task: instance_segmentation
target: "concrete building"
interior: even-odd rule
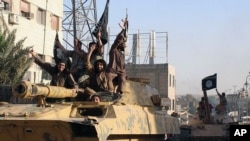
[[[43,59],[50,62],[52,61],[53,49],[54,41],[57,30],[59,35],[62,35],[61,25],[61,21],[63,14],[63,0],[31,0],[1,0],[0,7],[0,23],[1,27],[2,27],[10,32],[14,29],[18,30],[17,31],[16,36],[16,42],[26,37],[26,39],[23,45],[26,47],[32,46],[37,53],[45,55]],[[38,66],[34,65],[26,74],[25,79],[29,80],[36,83],[41,82],[41,78],[42,72]]]
[[[126,65],[127,73],[128,77],[137,78],[144,78],[149,80],[149,85],[157,89],[162,97],[165,98],[169,98],[170,102],[170,104],[167,109],[173,111],[175,108],[175,100],[176,88],[175,69],[174,67],[168,64],[128,64]]]

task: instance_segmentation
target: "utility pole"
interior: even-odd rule
[[[247,94],[248,96],[248,86],[249,84],[248,79],[250,82],[250,74],[246,76],[246,81],[244,85],[245,85]],[[249,71],[249,73],[250,73],[250,72]]]
[[[203,90],[204,97],[205,101],[205,110],[206,114],[205,121],[203,122],[207,123],[211,123],[211,119],[209,106],[207,94],[206,90]]]
[[[237,85],[233,85],[234,91],[233,93],[236,94],[236,89]]]

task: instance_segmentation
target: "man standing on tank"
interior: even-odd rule
[[[126,81],[126,77],[125,60],[125,56],[124,52],[126,47],[126,43],[127,39],[126,34],[127,29],[126,28],[122,28],[121,32],[118,34],[114,42],[111,47],[110,51],[109,52],[109,63],[107,67],[107,71],[106,75],[108,80],[108,88],[109,92],[114,93],[115,87],[114,89],[113,81],[115,78],[118,82],[118,86],[116,92],[116,93],[123,94],[124,92]],[[122,27],[127,27],[128,22],[127,19],[127,17],[123,23]]]

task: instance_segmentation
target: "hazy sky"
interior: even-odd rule
[[[139,28],[143,32],[154,30],[158,32],[168,32],[168,63],[174,66],[176,70],[176,76],[177,94],[202,94],[201,85],[201,79],[209,75],[217,73],[217,87],[219,91],[233,92],[242,88],[250,71],[250,0],[110,0],[109,11],[109,24],[110,29],[119,27],[117,23],[125,16],[126,7],[128,9],[129,19],[129,33],[136,33]],[[103,8],[106,2],[105,0],[97,0],[98,16],[99,18],[103,12]],[[207,94],[215,94],[215,90],[209,90]]]

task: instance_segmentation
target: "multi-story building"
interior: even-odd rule
[[[174,111],[175,107],[175,101],[176,85],[175,72],[175,68],[172,66],[168,64],[127,64],[126,67],[127,71],[127,75],[130,77],[136,77],[148,79],[149,83],[149,85],[157,89],[159,92],[162,98],[168,98],[169,101],[169,105],[167,105],[169,111],[172,112]]]
[[[63,0],[1,0],[0,5],[0,23],[1,27],[2,27],[10,32],[15,28],[17,30],[16,35],[16,42],[26,37],[26,39],[23,45],[26,47],[33,46],[34,51],[39,54],[43,54],[43,60],[52,62],[53,49],[56,32],[60,35],[62,35],[61,26],[62,28],[61,21],[63,14]],[[42,72],[40,68],[35,65],[32,66],[26,74],[25,78],[33,82],[41,82],[41,78]]]

